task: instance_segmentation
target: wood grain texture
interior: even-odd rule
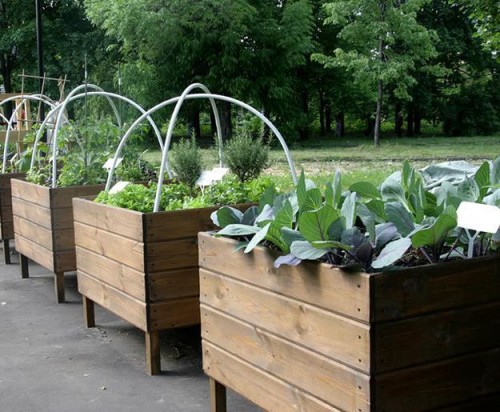
[[[54,249],[51,230],[47,229],[32,222],[28,220],[14,216],[15,233],[24,237],[41,246],[50,251],[53,251]],[[28,255],[30,258],[32,257]]]
[[[375,321],[394,320],[439,311],[449,310],[465,306],[496,301],[500,301],[500,255],[491,257],[447,263],[372,275],[375,307],[373,314]]]
[[[367,325],[322,309],[253,286],[239,281],[216,274],[200,268],[200,301],[262,329],[273,331],[277,336],[294,342],[299,345],[357,369],[366,372],[370,371],[370,342],[369,329]]]
[[[15,235],[15,247],[18,252],[27,257],[33,260],[42,266],[46,268],[54,268],[54,256],[52,251],[32,241],[17,233]]]
[[[135,299],[106,284],[99,281],[78,269],[78,289],[81,294],[112,312],[142,330],[147,332],[146,304]]]
[[[208,375],[227,387],[231,388],[265,410],[271,412],[286,412],[290,411],[311,412],[341,412],[308,394],[259,369],[221,349],[203,340],[203,368]]]
[[[145,274],[119,262],[108,258],[102,255],[80,247],[76,247],[77,268],[80,270],[91,275],[96,279],[109,285],[124,293],[133,297],[140,301],[146,302],[146,287]]]
[[[51,228],[56,231],[59,230],[69,229],[73,230],[73,211],[72,207],[66,207],[62,208],[51,208]]]
[[[76,197],[83,197],[87,196],[96,195],[101,191],[104,190],[105,184],[98,185],[78,186],[50,188],[50,204],[52,209],[61,208],[72,208],[72,199]]]
[[[375,383],[376,397],[376,408],[388,412],[404,412],[422,411],[468,401],[479,396],[483,396],[500,392],[500,348],[454,358],[444,361],[384,374],[378,376]]]
[[[162,272],[150,273],[148,277],[149,295],[149,299],[151,302],[155,302],[177,298],[196,296],[199,296],[199,272],[198,268],[190,268],[186,269],[167,271]]]
[[[312,304],[368,323],[370,318],[369,303],[369,277],[364,274],[345,273],[328,265],[320,265],[304,262],[295,267],[283,267],[279,269],[274,268],[274,260],[276,255],[262,248],[257,248],[250,254],[245,254],[234,250],[235,242],[231,240],[222,238],[215,238],[209,234],[199,233],[200,267],[220,272],[226,275],[292,298]]]
[[[50,209],[51,203],[51,198],[50,189],[47,187],[32,183],[16,179],[11,179],[12,190],[12,194],[13,198],[19,198],[31,203],[45,207]]]
[[[32,203],[20,198],[13,198],[13,213],[14,215],[24,219],[29,220],[34,223],[45,228],[50,229],[52,228],[51,216],[51,212],[50,208],[44,207],[35,207]]]
[[[185,326],[196,325],[200,323],[200,315],[199,300],[198,296],[176,299],[148,304],[150,324],[149,326],[150,330],[161,330]]]
[[[500,302],[490,304],[437,313],[431,315],[403,320],[398,322],[384,323],[376,326],[374,335],[375,343],[375,369],[379,372],[406,367],[417,364],[428,363],[462,354],[477,352],[489,348],[500,347]]]
[[[143,214],[139,212],[129,210],[110,206],[98,203],[88,199],[73,198],[74,214],[74,220],[81,223],[101,229],[138,241],[143,241]]]
[[[188,268],[196,268],[198,260],[198,249],[196,237],[194,236],[189,239],[177,240],[162,242],[145,242],[147,269],[148,273],[161,272],[168,270]]]
[[[11,189],[11,179],[15,179],[24,180],[26,175],[27,174],[22,172],[20,173],[6,173],[0,174],[0,190],[6,190],[10,191]]]
[[[203,321],[202,338],[217,347],[222,348],[237,357],[245,360],[252,365],[271,374],[289,384],[314,394],[326,403],[342,410],[364,412],[370,412],[370,380],[368,375],[361,373],[291,342],[280,338],[271,333],[201,304],[201,314]]]

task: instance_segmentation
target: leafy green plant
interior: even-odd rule
[[[171,166],[179,181],[184,183],[192,189],[195,187],[197,179],[199,178],[203,170],[203,165],[201,153],[195,141],[195,136],[193,135],[191,139],[183,139],[179,142],[173,144],[171,151]]]
[[[231,171],[238,177],[241,182],[245,182],[259,176],[268,163],[269,155],[269,149],[268,145],[264,143],[262,133],[258,138],[254,139],[246,130],[242,130],[235,134],[224,148],[224,156],[225,162]]]
[[[469,240],[457,226],[456,209],[462,200],[472,200],[471,193],[478,194],[472,201],[498,202],[500,157],[490,164],[486,163],[471,177],[464,180],[457,185],[455,190],[448,189],[445,194],[437,195],[425,189],[423,178],[419,172],[405,162],[402,171],[389,176],[378,189],[368,182],[355,183],[343,193],[339,172],[327,185],[323,192],[302,174],[294,191],[279,196],[267,191],[261,199],[259,207],[250,208],[244,213],[229,207],[223,207],[212,214],[212,221],[222,228],[216,235],[236,237],[242,240],[245,253],[249,253],[262,242],[280,250],[284,254],[275,261],[276,267],[284,264],[295,265],[304,260],[318,260],[346,268],[357,267],[369,272],[386,268],[396,265],[409,266],[427,263],[435,263],[452,258],[465,258],[463,250]],[[497,235],[483,235],[478,241],[482,244],[474,248],[476,256],[491,253],[499,239]],[[436,187],[436,193],[444,188]]]

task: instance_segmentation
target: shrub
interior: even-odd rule
[[[262,171],[268,164],[269,152],[269,146],[264,143],[262,134],[258,139],[253,139],[247,132],[243,131],[235,135],[227,144],[224,149],[224,156],[226,164],[234,174],[238,177],[241,182],[245,182],[258,177]]]
[[[182,139],[179,143],[175,143],[172,148],[170,160],[172,169],[177,176],[178,180],[186,184],[192,189],[195,185],[197,180],[201,174],[203,169],[203,166],[201,154],[196,144],[193,136],[191,139]]]

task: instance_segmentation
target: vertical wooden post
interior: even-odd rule
[[[88,298],[84,296],[83,297],[83,305],[84,319],[85,325],[88,329],[89,328],[95,327],[95,317],[94,302]]]
[[[64,277],[64,272],[55,272],[54,274],[55,286],[55,290],[57,303],[64,303],[65,301]]]
[[[9,239],[5,239],[4,241],[3,239],[4,256],[4,260],[5,264],[11,264],[10,250],[10,246]]]
[[[161,361],[159,340],[159,336],[158,331],[152,331],[150,332],[145,332],[146,352],[146,372],[150,375],[157,375],[161,374]]]
[[[19,254],[20,260],[20,264],[21,276],[24,280],[24,278],[29,278],[29,260],[25,255],[21,254]]]
[[[214,379],[209,377],[210,392],[210,396],[211,412],[227,412],[226,399],[226,387]]]

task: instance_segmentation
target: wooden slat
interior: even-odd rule
[[[14,238],[14,228],[13,223],[12,221],[8,222],[2,221],[0,224],[0,239],[5,240]]]
[[[87,225],[95,227],[142,242],[143,236],[143,222],[142,224],[143,214],[135,211],[109,206],[91,201],[86,199],[74,198],[73,202],[74,208],[74,220]]]
[[[280,337],[295,342],[299,345],[305,347],[362,371],[366,372],[370,371],[370,346],[369,327],[364,324],[336,314],[247,284],[200,269],[200,301],[206,304],[263,329],[271,331]]]
[[[78,278],[78,289],[80,293],[96,303],[100,305],[142,330],[146,332],[147,328],[146,307],[145,302],[141,302],[129,296],[124,294],[110,286],[104,283],[98,281],[91,276],[78,270],[77,274]]]
[[[12,203],[12,195],[11,190],[4,190],[0,191],[0,205],[2,210],[2,214],[5,209],[5,208],[10,207],[11,209]]]
[[[52,227],[54,230],[65,229],[69,229],[73,230],[73,210],[71,206],[66,208],[51,208],[51,217]]]
[[[438,313],[433,315],[377,325],[375,329],[375,367],[378,372],[405,367],[410,365],[426,363],[466,353],[470,353],[494,347],[500,347],[500,302],[476,307],[469,307],[459,310]]]
[[[263,248],[257,248],[250,254],[245,254],[241,251],[235,251],[236,241],[224,238],[215,238],[209,234],[199,233],[200,267],[224,273],[224,274],[282,294],[342,314],[367,322],[370,318],[369,305],[369,279],[367,275],[346,273],[326,265],[303,262],[298,266],[294,267],[285,266],[279,269],[274,268],[274,260],[276,255]]]
[[[257,405],[270,412],[286,412],[290,411],[325,412],[340,411],[309,395],[275,377],[260,370],[208,342],[203,341],[203,366],[207,375],[240,394],[244,396]]]
[[[73,227],[68,229],[61,229],[53,231],[54,245],[54,249],[57,251],[65,251],[70,250],[74,251],[75,248],[74,233]]]
[[[21,218],[17,216],[14,216],[15,234],[22,236],[27,239],[31,240],[32,242],[42,246],[46,249],[53,251],[54,249],[52,234],[50,230],[31,222],[31,221]]]
[[[48,187],[43,186],[39,185],[29,182],[23,181],[16,179],[11,179],[12,191],[12,196],[15,198],[19,198],[31,203],[32,203],[49,208],[51,204],[50,201],[50,191]]]
[[[184,326],[196,325],[200,323],[200,315],[199,300],[198,296],[185,298],[149,304],[150,318],[150,326],[151,330],[161,330]]]
[[[342,410],[364,412],[370,412],[370,380],[368,375],[358,372],[332,360],[300,347],[290,342],[279,338],[272,334],[231,317],[202,304],[201,308],[202,330],[203,339],[246,361],[259,369],[271,374],[287,383],[313,394],[325,402]]]
[[[11,191],[11,184],[10,180],[14,178],[14,179],[18,179],[23,180],[27,174],[23,173],[3,173],[5,174],[0,174],[0,191],[6,190],[7,191]]]
[[[450,359],[446,361],[429,364],[420,367],[410,368],[399,371],[383,374],[376,377],[375,386],[376,394],[375,398],[377,410],[404,412],[422,411],[455,404],[460,402],[464,402],[477,397],[500,392],[500,348]]]
[[[56,188],[50,188],[51,204],[51,208],[72,208],[72,199],[76,197],[82,197],[94,195],[97,195],[100,191],[104,190],[105,185],[93,185],[89,186],[76,186]]]
[[[156,302],[169,299],[199,295],[199,272],[198,268],[192,268],[190,269],[185,269],[154,273],[149,275],[149,298],[151,302]]]
[[[499,393],[489,396],[477,398],[468,402],[457,405],[441,408],[438,409],[439,412],[478,412],[497,411],[500,407],[500,391]]]
[[[135,298],[140,301],[145,302],[146,296],[145,275],[119,262],[107,258],[98,253],[94,252],[78,247],[76,248],[77,266],[79,270],[92,275],[96,279],[112,286],[122,292]]]
[[[55,261],[54,268],[55,266],[54,272],[67,272],[76,270],[76,258],[75,249],[65,251],[58,251],[54,252],[54,263]]]
[[[164,271],[172,269],[190,268],[196,268],[198,265],[198,250],[196,238],[191,239],[177,240],[155,243],[146,243],[147,267],[148,273]]]
[[[12,218],[13,213],[12,210],[12,205],[11,203],[7,205],[2,205],[0,209],[0,214],[2,221],[10,221],[14,220]]]
[[[448,310],[465,306],[500,300],[500,255],[487,258],[466,260],[399,271],[373,275],[374,305],[374,320],[379,321],[409,317],[436,311]]]
[[[36,262],[47,269],[52,272],[56,271],[54,267],[54,259],[53,252],[29,240],[18,234],[15,234],[15,247],[18,252]]]
[[[39,206],[22,199],[17,198],[13,198],[13,214],[22,218],[27,219],[38,225],[48,229],[52,229],[51,220],[51,212],[49,208]]]
[[[98,229],[94,227],[85,225],[75,221],[75,244],[78,246],[102,255],[108,258],[122,263],[144,273],[144,244],[133,240]]]

